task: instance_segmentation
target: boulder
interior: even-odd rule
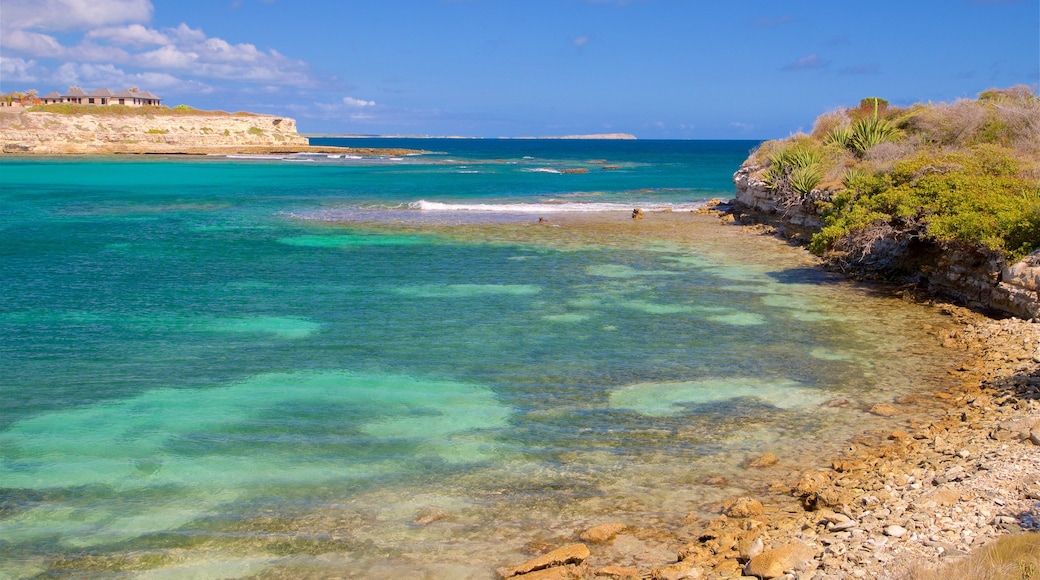
[[[607,542],[614,538],[617,534],[627,529],[628,525],[618,522],[611,522],[598,525],[588,529],[579,536],[583,541],[591,543],[602,543]]]
[[[756,468],[762,468],[776,465],[779,461],[778,457],[775,454],[769,453],[762,454],[764,455],[749,459],[746,463],[747,467]]]
[[[815,549],[801,542],[794,542],[780,547],[768,550],[752,558],[748,563],[744,571],[746,575],[754,576],[767,579],[781,576],[787,571],[802,568],[815,557]]]
[[[724,512],[728,517],[745,518],[763,514],[763,505],[757,500],[747,497],[741,497],[726,504],[724,508]]]
[[[586,545],[582,543],[578,543],[555,550],[516,566],[499,568],[498,573],[501,578],[508,578],[558,566],[583,563],[589,556],[590,552]]]
[[[872,406],[868,411],[872,414],[883,417],[889,417],[900,414],[902,411],[895,406],[887,403],[879,403]]]
[[[654,569],[651,573],[651,578],[655,580],[693,580],[705,577],[703,569],[691,562],[682,561],[662,568]]]

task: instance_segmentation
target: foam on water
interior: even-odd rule
[[[693,406],[724,402],[742,398],[754,399],[781,409],[808,408],[822,403],[828,399],[827,392],[808,387],[797,382],[788,380],[768,380],[748,377],[707,379],[686,382],[644,383],[626,386],[612,391],[609,396],[610,407],[632,410],[648,416],[664,416],[685,414]]]
[[[432,212],[480,212],[503,213],[577,213],[614,212],[631,212],[636,206],[648,212],[667,211],[692,211],[704,206],[704,202],[682,203],[645,203],[631,202],[627,203],[585,202],[502,203],[449,203],[420,200],[407,204],[410,209]]]

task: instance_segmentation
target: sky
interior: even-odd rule
[[[508,137],[627,133],[646,139],[770,139],[810,130],[816,116],[876,95],[898,106],[972,98],[988,88],[1040,84],[1040,0],[118,0],[0,0],[0,92],[37,90],[40,95],[77,86],[86,90],[138,88],[156,93],[166,105],[293,116],[302,133]]]

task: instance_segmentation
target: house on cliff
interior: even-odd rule
[[[11,93],[0,98],[0,106],[13,107],[27,107],[42,104],[56,104],[63,103],[100,106],[121,105],[134,107],[149,106],[161,106],[161,99],[149,91],[144,91],[134,88],[123,90],[116,93],[106,88],[100,88],[88,93],[76,86],[70,88],[63,94],[53,91],[42,97],[36,97],[35,90],[24,93]]]
[[[135,88],[123,90],[115,93],[106,88],[99,88],[88,94],[78,87],[71,87],[67,93],[63,96],[64,102],[80,104],[106,106],[111,105],[121,105],[137,107],[144,106],[161,106],[161,99],[148,91],[142,91]]]

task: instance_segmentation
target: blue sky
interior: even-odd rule
[[[0,0],[0,92],[36,88],[41,94],[74,86],[119,90],[133,86],[153,91],[169,105],[185,104],[205,109],[243,110],[293,116],[302,132],[329,133],[526,136],[625,132],[641,138],[774,138],[810,128],[816,115],[875,95],[899,105],[973,97],[987,88],[1040,83],[1040,0],[702,0],[290,0]]]

